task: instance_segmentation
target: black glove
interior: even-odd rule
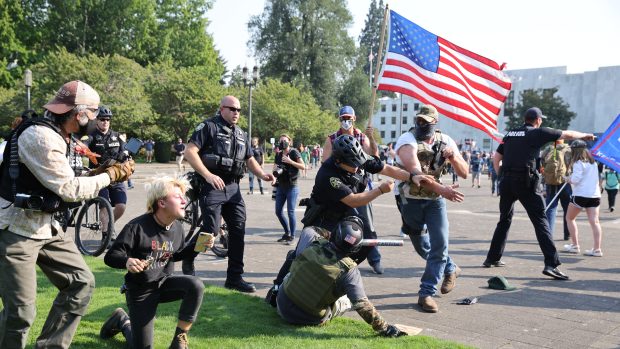
[[[406,335],[406,333],[401,331],[393,325],[388,325],[386,329],[380,332],[380,336],[381,335],[385,337],[397,337]]]

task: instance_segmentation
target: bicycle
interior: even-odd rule
[[[98,256],[102,254],[108,246],[114,233],[114,219],[112,206],[106,199],[99,197],[83,201],[80,205],[69,207],[62,211],[55,213],[54,217],[60,224],[65,233],[68,227],[75,227],[75,242],[78,249],[83,255]],[[107,215],[107,223],[104,222]]]
[[[186,177],[190,183],[190,187],[187,193],[188,201],[185,207],[185,216],[178,220],[182,222],[183,229],[186,233],[185,241],[189,242],[198,231],[203,217],[200,208],[198,196],[201,187],[204,183],[204,181],[198,173],[192,171],[185,174]],[[214,236],[219,236],[219,242],[223,247],[214,246],[210,249],[215,255],[222,258],[226,258],[228,254],[228,231],[227,226],[225,223],[220,226],[219,232],[213,232]]]

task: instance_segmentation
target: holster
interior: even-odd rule
[[[320,217],[325,206],[317,204],[313,198],[302,199],[306,207],[304,215],[301,221],[305,226],[310,225]]]

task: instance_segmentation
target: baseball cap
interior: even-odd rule
[[[525,112],[524,118],[529,120],[533,120],[538,118],[547,119],[547,116],[543,115],[541,110],[540,109],[536,107],[532,107]]]
[[[433,106],[429,104],[427,105],[422,105],[420,109],[420,111],[416,116],[421,118],[428,122],[432,122],[438,120],[438,113],[437,109]]]
[[[62,114],[66,113],[72,109],[77,105],[85,105],[90,108],[98,108],[100,101],[99,95],[90,85],[78,80],[65,83],[57,92],[53,99],[43,106],[46,109],[55,114]]]
[[[339,112],[339,116],[346,116],[344,115],[351,116],[355,116],[355,112],[353,108],[350,106],[343,106],[340,110]]]
[[[501,276],[495,276],[489,279],[488,280],[488,287],[492,289],[502,290],[506,290],[510,291],[516,289],[516,287],[509,284],[505,277]]]

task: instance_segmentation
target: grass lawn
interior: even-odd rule
[[[441,348],[467,348],[465,346],[420,335],[414,337],[384,338],[377,336],[364,321],[339,318],[322,327],[302,327],[289,325],[283,322],[273,308],[257,297],[249,296],[222,288],[207,285],[198,319],[189,334],[190,348]],[[110,340],[99,339],[99,331],[102,324],[116,307],[122,307],[126,310],[124,295],[119,294],[119,287],[123,281],[123,272],[105,266],[102,259],[87,257],[86,261],[95,275],[97,286],[87,314],[83,318],[75,336],[71,348],[125,348],[124,337],[120,334]],[[179,302],[159,305],[155,325],[155,348],[167,348],[174,332]],[[33,344],[40,331],[57,291],[39,270],[38,278],[37,318],[30,332],[29,347]]]

